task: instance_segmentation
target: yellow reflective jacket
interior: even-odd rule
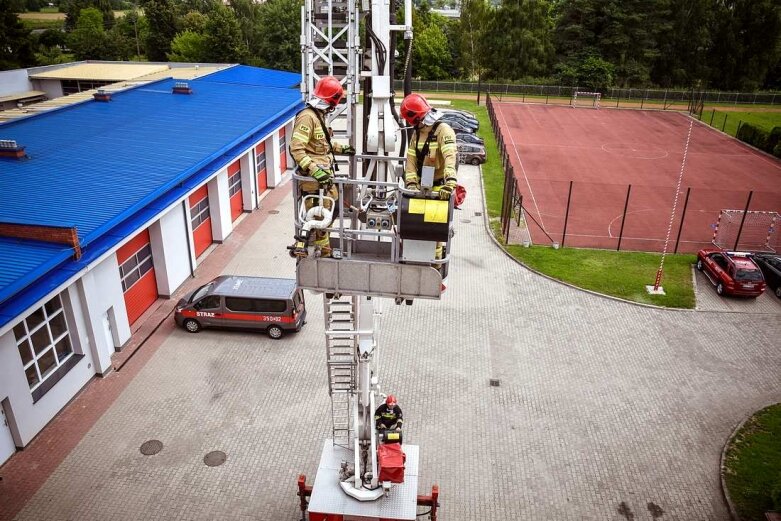
[[[323,129],[317,110],[312,107],[308,107],[297,114],[294,124],[292,137],[290,143],[290,154],[301,170],[301,175],[310,175],[320,168],[333,171],[333,160],[325,132],[330,130],[330,128]],[[318,182],[301,182],[301,189],[305,191],[318,191]],[[346,146],[332,141],[333,153],[341,153]],[[325,120],[325,116],[321,112],[320,116]]]
[[[429,144],[429,152],[423,160],[423,166],[431,166],[435,167],[434,179],[435,185],[443,184],[449,180],[457,181],[456,167],[457,163],[457,147],[455,133],[447,123],[441,122],[437,127]],[[406,155],[405,172],[405,182],[420,182],[418,175],[418,151],[423,151],[426,141],[433,126],[424,126],[413,133]]]

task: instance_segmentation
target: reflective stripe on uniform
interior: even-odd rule
[[[456,144],[444,144],[441,148],[441,150],[443,154],[451,152],[456,152],[457,148]]]
[[[292,139],[295,139],[303,142],[306,143],[309,141],[309,136],[300,132],[296,131],[292,134]]]
[[[306,170],[308,167],[313,161],[309,156],[304,156],[301,160],[299,164],[299,165],[302,169]]]

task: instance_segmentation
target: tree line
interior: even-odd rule
[[[460,0],[461,19],[447,19],[433,11],[428,0],[419,0],[414,6],[413,77],[425,80],[477,80],[576,85],[598,91],[611,87],[697,87],[728,90],[772,89],[781,87],[781,2],[777,0]],[[59,9],[67,14],[63,30],[49,30],[33,36],[10,10],[12,0],[0,0],[0,39],[11,43],[0,47],[0,68],[11,68],[79,59],[144,59],[154,61],[237,62],[297,72],[300,62],[299,45],[301,0],[269,0],[260,4],[247,0],[146,0],[116,19],[112,10],[119,0],[64,0]],[[406,46],[399,44],[400,62],[405,58]]]

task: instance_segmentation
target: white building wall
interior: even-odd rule
[[[240,157],[242,192],[242,206],[244,211],[251,211],[257,208],[257,178],[255,164],[255,147],[253,146]]]
[[[63,294],[63,302],[74,352],[85,355],[59,382],[35,403],[25,377],[23,364],[16,345],[16,339],[11,329],[0,338],[0,401],[8,397],[13,419],[11,427],[11,431],[18,446],[25,446],[71,399],[95,374],[94,362],[86,332],[86,326],[76,284],[72,284]]]
[[[194,251],[189,239],[191,236],[189,206],[187,198],[183,202],[174,206],[156,222],[149,226],[150,239],[156,279],[159,296],[170,297],[179,286],[192,274],[191,267],[195,265]]]
[[[232,231],[232,225],[227,169],[226,167],[207,183],[213,239],[216,242],[221,243],[229,236]]]
[[[278,128],[265,141],[266,150],[267,172],[268,187],[273,188],[277,186],[281,183],[282,173],[280,167],[280,157],[279,150],[280,142]]]
[[[81,289],[82,301],[87,327],[86,335],[93,347],[93,356],[95,360],[95,372],[105,375],[111,368],[111,355],[121,346],[130,339],[131,332],[127,314],[116,255],[111,255],[83,276],[78,283]],[[105,333],[103,320],[106,314],[108,314],[112,336],[110,340]]]
[[[18,69],[20,70],[0,71],[0,96],[3,96],[34,90],[32,84],[28,78],[28,73],[26,69]]]
[[[61,97],[65,94],[63,94],[62,86],[60,80],[31,80],[35,91],[37,90],[45,92],[48,98],[51,99]]]

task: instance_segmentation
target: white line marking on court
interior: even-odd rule
[[[548,233],[544,224],[541,213],[532,189],[522,161],[517,149],[517,147],[514,141],[513,135],[508,126],[500,105],[499,106],[499,113],[504,125],[508,130],[509,135],[513,149],[518,160],[531,197],[536,211],[540,220],[540,226],[546,234]]]

